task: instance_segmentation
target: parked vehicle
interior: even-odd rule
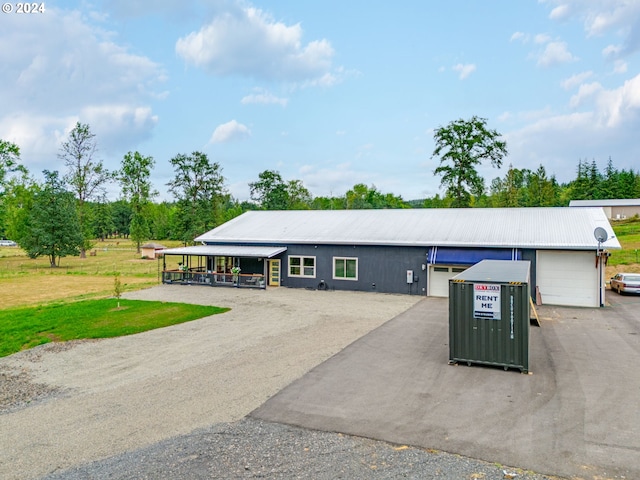
[[[13,247],[17,246],[17,243],[11,240],[6,240],[2,239],[1,241],[0,239],[0,246],[4,246]]]
[[[636,293],[640,294],[640,274],[626,273],[619,273],[612,277],[610,284],[612,290],[617,291],[618,294],[627,293]]]

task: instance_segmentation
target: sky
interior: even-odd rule
[[[506,140],[509,153],[500,170],[486,165],[478,169],[488,185],[493,178],[504,175],[509,167],[535,169],[542,165],[562,183],[575,178],[578,160],[595,161],[602,171],[610,157],[617,169],[640,169],[640,1],[634,0],[401,0],[394,2],[315,0],[211,0],[207,1],[151,0],[72,0],[38,2],[41,11],[17,14],[18,2],[5,3],[0,18],[0,137],[19,145],[22,162],[37,179],[44,169],[65,171],[59,148],[77,122],[89,124],[96,137],[98,158],[108,169],[118,169],[125,153],[135,150],[156,160],[152,178],[160,200],[171,200],[166,184],[174,177],[170,158],[200,150],[221,167],[228,190],[237,200],[249,200],[249,185],[264,170],[278,170],[285,180],[300,180],[314,196],[341,196],[358,182],[412,200],[444,193],[434,172],[439,160],[432,158],[434,130],[456,120],[480,116]],[[108,190],[113,200],[119,195],[117,185]]]

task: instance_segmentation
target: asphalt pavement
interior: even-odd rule
[[[506,465],[512,465],[546,474],[585,479],[640,478],[640,371],[640,297],[616,297],[613,292],[607,292],[609,306],[597,309],[540,306],[538,312],[542,326],[530,329],[529,374],[483,366],[448,365],[448,299],[428,298],[355,342],[284,389],[251,414],[253,418],[307,428],[348,434],[400,444],[439,450]]]

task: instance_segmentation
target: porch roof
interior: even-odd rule
[[[271,258],[287,250],[287,247],[261,246],[215,245],[196,245],[198,246],[181,247],[162,250],[163,255],[178,255],[201,256],[215,256],[246,257]]]

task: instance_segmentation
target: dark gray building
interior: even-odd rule
[[[531,261],[531,289],[537,288],[544,304],[598,306],[602,297],[603,268],[598,268],[598,263],[604,258],[603,249],[616,249],[620,246],[602,209],[548,208],[519,208],[515,209],[417,209],[395,210],[285,211],[254,211],[248,212],[196,238],[203,245],[166,250],[164,282],[199,283],[253,287],[279,286],[442,296],[448,296],[448,279],[484,259]],[[593,234],[595,227],[604,227],[611,238],[599,245]]]

